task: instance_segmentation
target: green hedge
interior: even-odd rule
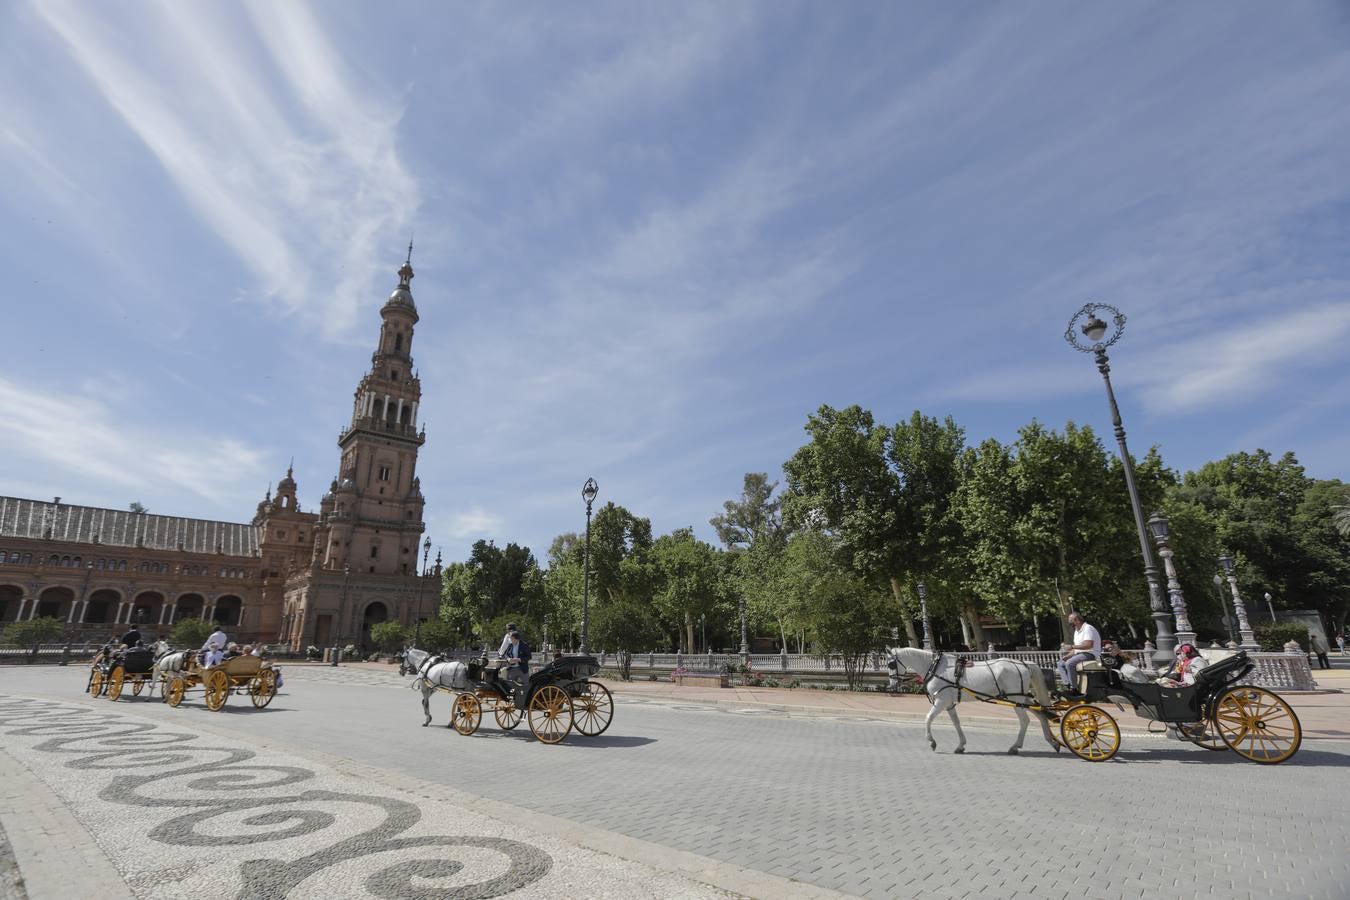
[[[1266,652],[1283,652],[1284,644],[1291,640],[1295,640],[1306,653],[1310,648],[1310,636],[1306,625],[1294,623],[1272,623],[1254,626],[1254,635],[1262,650]]]
[[[195,649],[202,646],[215,629],[215,623],[195,618],[186,618],[179,621],[172,629],[168,638],[168,642],[172,647]]]
[[[44,617],[10,624],[4,630],[4,643],[27,648],[36,643],[52,643],[59,639],[64,629],[64,623],[55,618]]]

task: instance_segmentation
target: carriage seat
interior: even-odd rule
[[[121,656],[121,662],[124,672],[131,674],[138,674],[149,673],[153,668],[155,657],[153,649],[145,648],[137,648],[125,651]]]
[[[1079,672],[1097,672],[1105,670],[1105,666],[1098,660],[1091,660],[1080,663],[1077,668]]]

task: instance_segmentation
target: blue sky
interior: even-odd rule
[[[303,504],[314,507],[337,466],[336,446],[410,232],[416,231],[414,291],[422,317],[416,344],[428,441],[420,463],[431,538],[454,560],[478,537],[526,542],[542,555],[552,535],[584,525],[579,489],[587,476],[659,530],[706,523],[749,471],[779,471],[817,405],[860,403],[891,422],[916,409],[955,416],[972,438],[1008,437],[1033,416],[1060,427],[1069,417],[1110,435],[1101,383],[1090,361],[1063,343],[1064,322],[1086,300],[1116,304],[1131,318],[1112,365],[1134,449],[1154,443],[1180,469],[1244,448],[1294,449],[1315,476],[1350,478],[1350,254],[1350,16],[1342,3],[1174,3],[351,4],[15,3],[0,7],[0,273],[5,289],[0,376],[0,492],[118,508],[139,499],[156,512],[243,520],[294,454]]]

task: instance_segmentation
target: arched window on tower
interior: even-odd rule
[[[403,335],[400,333],[396,333],[394,347],[395,352],[401,352],[403,347]]]

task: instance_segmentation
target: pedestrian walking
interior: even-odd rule
[[[1311,644],[1312,650],[1316,657],[1320,668],[1325,669],[1330,669],[1331,667],[1329,662],[1327,645],[1320,635],[1316,634],[1311,634]]]

